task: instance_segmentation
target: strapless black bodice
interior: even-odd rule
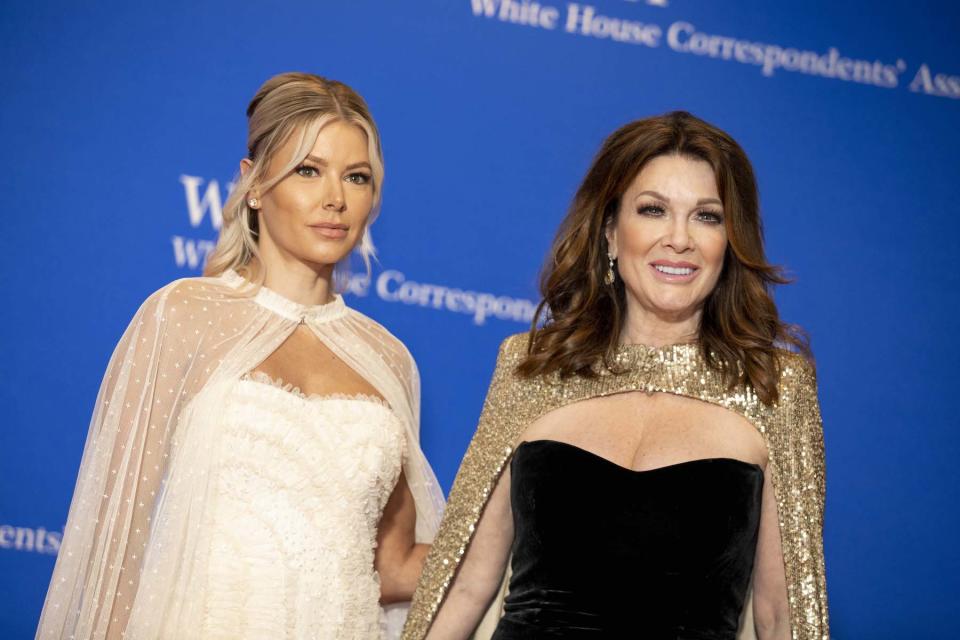
[[[551,440],[524,442],[516,450],[511,464],[511,496],[515,533],[510,584],[504,612],[493,638],[499,640],[554,638],[609,638],[726,640],[735,638],[753,566],[760,515],[763,475],[760,466],[727,458],[696,460],[645,471],[632,471],[575,446]]]

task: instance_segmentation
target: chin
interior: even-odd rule
[[[692,304],[688,301],[677,302],[665,301],[661,301],[654,304],[654,308],[658,314],[669,317],[674,316],[683,318],[695,312],[697,308],[697,304]]]
[[[340,253],[323,252],[321,253],[316,253],[300,256],[300,260],[315,267],[334,266],[348,256],[350,252]]]

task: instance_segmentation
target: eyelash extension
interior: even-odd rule
[[[642,214],[653,213],[662,214],[666,212],[667,208],[665,204],[659,202],[645,204],[637,208],[637,213]],[[708,215],[711,219],[706,221],[715,224],[719,224],[723,222],[724,218],[723,214],[717,211],[709,209],[702,209],[695,212],[699,219]]]
[[[656,209],[658,213],[662,213],[666,212],[667,208],[665,204],[660,202],[654,202],[645,204],[637,208],[637,212],[641,214],[651,212]]]
[[[704,209],[697,212],[697,216],[711,216],[713,219],[710,220],[711,223],[721,224],[724,220],[723,214],[714,210]]]

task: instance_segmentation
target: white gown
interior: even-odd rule
[[[417,507],[416,542],[431,542],[440,520],[444,498],[418,444],[419,380],[412,358],[400,342],[374,321],[345,306],[341,297],[326,305],[305,308],[265,288],[254,289],[234,272],[215,278],[190,278],[172,283],[149,298],[135,316],[111,359],[96,405],[61,546],[36,638],[154,639],[225,638],[353,639],[398,637],[406,613],[405,605],[379,607],[379,581],[373,565],[377,525],[402,469]],[[382,396],[310,396],[254,371],[300,325],[306,325],[333,353],[356,371]]]
[[[212,454],[216,480],[208,522],[198,542],[205,556],[204,580],[195,582],[187,597],[199,599],[204,613],[201,638],[231,640],[270,638],[379,638],[381,634],[380,584],[373,567],[378,521],[400,474],[405,441],[402,422],[377,397],[306,396],[256,373],[238,381],[229,394],[222,413],[220,445]]]

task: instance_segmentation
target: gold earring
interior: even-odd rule
[[[614,258],[608,255],[609,265],[604,279],[604,283],[609,286],[614,284],[615,280],[614,262]]]

